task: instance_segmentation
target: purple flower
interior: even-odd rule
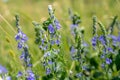
[[[50,41],[51,45],[54,45],[55,41],[53,40]]]
[[[105,58],[105,55],[104,52],[101,56],[101,58]]]
[[[117,39],[118,42],[120,42],[120,32],[119,35]]]
[[[117,37],[113,35],[109,35],[108,38],[109,36],[112,40],[112,45],[117,46],[118,37],[117,39]]]
[[[11,80],[11,78],[12,77],[8,76],[4,79],[7,80]]]
[[[113,46],[117,46],[117,44],[118,46],[117,41],[113,40],[112,43]]]
[[[18,42],[18,47],[17,45],[18,49],[22,49],[23,45],[21,42]]]
[[[44,55],[44,57],[50,56],[50,52],[46,52]]]
[[[23,47],[24,43],[28,40],[28,36],[27,38],[26,34],[24,34],[20,29],[17,34],[16,33],[15,38],[18,42],[18,47],[17,45],[18,49],[24,48]]]
[[[30,62],[29,64],[28,62],[27,67],[32,67],[33,66]]]
[[[22,42],[26,42],[28,40],[28,36],[27,38],[26,34],[23,33],[21,39]]]
[[[45,41],[45,40],[43,38],[41,41],[43,45]]]
[[[55,32],[54,28],[52,24],[49,24],[48,29],[50,33],[54,33]]]
[[[37,80],[35,78],[35,74],[31,71],[33,70],[27,70],[27,75],[28,73],[27,80]]]
[[[44,46],[43,50],[45,50],[43,51],[47,50],[48,46],[46,46],[48,45]]]
[[[8,72],[6,68],[1,65],[0,66],[0,74],[3,74]]]
[[[21,71],[19,71],[16,77],[21,77],[23,74]]]
[[[112,62],[112,60],[108,58],[106,58],[106,64],[111,64]]]
[[[55,24],[57,29],[59,30],[61,27],[61,26],[58,20],[55,20]]]
[[[83,46],[86,47],[89,45],[85,42],[83,42]]]
[[[21,36],[22,36],[22,32],[20,31],[17,32],[19,33],[15,35],[15,39],[18,40],[20,40]]]
[[[103,68],[105,68],[105,64],[103,62],[101,66]]]
[[[25,35],[27,34],[25,34],[21,31],[19,29],[18,34],[15,35],[15,39],[18,40],[22,42],[26,42],[28,39],[29,38]]]
[[[92,45],[94,48],[97,44],[97,36],[94,36],[92,39]]]
[[[79,26],[76,24],[72,24],[71,26],[71,30],[73,30],[77,27]]]
[[[46,70],[46,74],[49,75],[51,72],[50,68],[47,68]]]
[[[71,46],[70,50],[71,54],[75,53],[76,51],[74,47],[75,46]]]
[[[109,52],[113,53],[113,49],[109,47],[107,49]]]
[[[74,36],[75,35],[74,31],[76,27],[77,29],[78,25],[77,24],[73,24],[69,27],[71,27],[71,32]]]
[[[117,40],[117,37],[113,35],[109,35],[107,36],[113,40]]]
[[[53,64],[52,60],[48,60],[48,64]]]
[[[21,60],[25,58],[25,53],[23,51],[20,57]]]
[[[17,34],[15,37],[16,40],[19,40],[20,38],[19,34],[18,36]]]
[[[47,46],[41,45],[39,47],[40,49],[45,51],[46,49],[47,51],[48,46],[46,45]]]
[[[60,40],[57,39],[56,42],[57,46],[58,45],[60,44]]]
[[[98,40],[105,46],[106,45],[105,36],[101,35],[103,36],[100,36]]]

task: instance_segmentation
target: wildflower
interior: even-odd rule
[[[106,58],[106,64],[111,64],[112,62],[112,60],[108,58]]]
[[[70,51],[72,54],[76,52],[75,48],[73,47],[75,46],[71,46]]]
[[[107,48],[107,49],[109,52],[113,53],[113,49],[110,47]]]
[[[94,48],[97,44],[97,36],[94,36],[92,39],[92,45]]]
[[[46,57],[50,56],[50,52],[46,52],[44,55],[44,57]]]
[[[18,42],[18,46],[17,47],[18,49],[22,49],[23,45],[21,42]]]
[[[0,75],[3,75],[1,76],[3,77],[0,76],[0,80],[2,78],[2,80],[11,80],[11,77],[10,76],[6,76],[7,72],[8,72],[6,68],[1,65],[0,66]]]
[[[60,40],[57,39],[56,42],[57,46],[58,45],[60,44]]]
[[[4,74],[8,72],[6,68],[1,65],[0,66],[0,74]]]
[[[28,39],[29,38],[25,35],[27,34],[24,34],[20,29],[16,35],[15,34],[15,38],[18,42],[19,39],[21,42],[26,42]]]
[[[117,46],[118,38],[116,36],[112,35],[108,35],[109,38],[112,39],[112,44],[113,46]]]
[[[101,58],[105,58],[105,53],[103,53],[102,55],[101,53]]]
[[[53,22],[55,22],[55,25],[58,31],[61,27],[61,26],[58,20],[57,19]]]
[[[27,70],[27,75],[28,73],[27,78],[27,80],[37,80],[35,78],[35,74],[31,71],[33,70]]]
[[[103,62],[101,65],[102,68],[105,68],[105,64]]]
[[[90,46],[85,42],[84,41],[82,45],[85,47]]]
[[[54,45],[55,43],[55,41],[54,40],[50,40],[51,45]]]
[[[53,64],[52,60],[48,60],[48,64]]]
[[[45,21],[44,21],[42,26],[38,26],[35,24],[36,29],[35,27],[36,31],[37,29],[36,34],[37,44],[38,44],[40,49],[42,50],[44,54],[43,56],[42,63],[46,71],[47,76],[48,75],[56,70],[54,70],[55,67],[56,69],[57,64],[56,66],[58,59],[59,61],[58,56],[60,54],[57,54],[61,51],[58,51],[60,46],[59,47],[60,43],[60,39],[61,37],[58,31],[61,27],[60,23],[59,22],[54,15],[54,12],[51,5],[48,6],[48,11],[50,16],[49,19],[48,19]],[[43,34],[42,32],[41,34],[41,30],[44,30]],[[53,69],[51,69],[52,66]]]
[[[71,26],[71,30],[73,30],[77,27],[79,26],[76,24],[72,24]]]
[[[52,24],[49,24],[48,29],[50,33],[54,33],[55,32],[54,28]]]
[[[19,18],[20,17],[16,16],[16,24],[17,30],[18,32],[15,36],[16,41],[18,41],[18,49],[21,49],[22,50],[22,54],[21,54],[20,58],[23,62],[25,64],[23,64],[26,70],[25,71],[27,74],[28,72],[28,76],[26,76],[24,75],[27,80],[35,80],[34,75],[33,77],[34,73],[33,75],[32,70],[27,71],[29,70],[27,70],[28,68],[31,69],[32,66],[31,59],[28,49],[28,45],[26,43],[28,39],[29,38],[25,35],[27,34],[24,34],[20,28],[19,23]],[[18,72],[17,77],[17,78],[23,75],[22,72]]]
[[[5,80],[11,80],[11,77],[10,76],[6,76]]]
[[[112,40],[117,41],[117,37],[113,35],[108,35]]]
[[[21,77],[23,74],[21,71],[19,71],[16,77]]]
[[[23,60],[25,56],[25,55],[24,51],[23,51],[20,57],[21,60]]]
[[[50,68],[47,68],[46,70],[46,74],[49,75],[51,72]]]
[[[120,31],[119,34],[117,38],[117,41],[120,42]]]
[[[105,36],[101,35],[98,39],[104,46],[106,45]]]
[[[75,30],[78,26],[78,24],[72,24],[71,27],[71,32],[74,36],[75,34]]]

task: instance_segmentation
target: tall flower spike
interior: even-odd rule
[[[17,30],[18,32],[15,36],[16,41],[18,41],[18,49],[22,49],[24,46],[28,46],[24,43],[27,42],[28,38],[26,35],[27,34],[24,34],[20,28],[19,23],[19,16],[17,15],[15,16],[16,20],[16,24]]]
[[[36,41],[35,41],[39,46],[40,50],[42,50],[43,54],[44,54],[42,60],[43,65],[45,70],[46,70],[46,76],[47,76],[57,71],[56,69],[57,65],[56,66],[58,58],[61,57],[61,54],[57,54],[61,52],[59,51],[61,46],[60,44],[61,42],[61,39],[60,41],[61,37],[59,31],[58,31],[61,27],[60,23],[59,22],[55,16],[54,14],[54,10],[53,10],[51,5],[48,5],[48,9],[49,15],[50,17],[41,24],[43,25],[37,24],[39,23],[33,22],[33,23],[35,27],[36,37]]]
[[[110,34],[110,36],[113,32],[115,24],[117,20],[117,17],[119,16],[115,16],[113,20],[113,21],[108,29],[108,34]]]
[[[48,5],[48,10],[51,20],[54,20],[55,19],[54,12],[52,8],[52,5]]]
[[[54,15],[54,10],[52,9],[52,5],[48,5],[48,10],[50,17],[50,19],[52,23],[51,26],[52,24],[51,28],[52,32],[55,32],[57,28],[58,31],[59,30],[61,26],[59,22],[55,16]],[[48,29],[50,26],[49,24]]]
[[[16,20],[16,26],[18,29],[19,25],[19,16],[17,15],[15,16]]]
[[[100,22],[98,22],[99,25],[102,31],[104,38],[106,47],[107,46],[108,46],[107,33],[107,32],[104,25]]]
[[[49,24],[48,29],[50,33],[54,33],[55,32],[54,28],[52,24]]]
[[[23,72],[19,72],[16,77],[18,78],[22,76],[26,76],[24,77],[26,80],[35,80],[35,77],[31,69],[32,67],[31,58],[28,50],[28,46],[26,42],[27,42],[28,38],[26,35],[27,34],[24,34],[20,28],[19,23],[19,16],[18,15],[14,16],[16,17],[16,25],[18,33],[17,34],[15,37],[16,41],[18,41],[18,49],[21,49],[22,53],[20,57],[20,58],[23,62],[23,67],[24,65],[25,72],[21,73]],[[27,74],[28,76],[25,75]]]
[[[97,33],[97,27],[96,29],[97,23],[97,17],[95,16],[93,16],[93,35],[96,35]]]
[[[92,39],[92,46],[95,48],[97,44],[97,36],[94,36]]]
[[[71,9],[69,9],[69,13],[71,21],[72,21],[72,23],[70,27],[71,29],[71,33],[75,36],[76,36],[75,33],[76,28],[77,29],[79,24],[81,23],[80,16],[76,14],[73,14]]]
[[[95,16],[93,16],[93,32],[92,45],[95,50],[96,48],[98,38],[97,33],[97,27],[96,29],[97,25],[97,17]]]

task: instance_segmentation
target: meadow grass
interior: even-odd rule
[[[41,23],[46,20],[49,15],[48,16],[47,8],[49,4],[53,5],[53,6],[55,10],[55,14],[57,18],[60,22],[62,26],[61,30],[60,30],[62,37],[62,41],[63,41],[62,45],[64,56],[68,58],[66,61],[67,63],[69,59],[70,60],[69,49],[69,45],[71,44],[68,44],[69,38],[72,39],[74,38],[71,36],[70,27],[71,22],[70,19],[68,12],[69,7],[70,8],[81,17],[81,22],[80,26],[85,28],[85,40],[91,45],[90,40],[91,42],[92,32],[92,18],[95,14],[99,20],[100,21],[104,24],[105,27],[109,27],[109,26],[113,19],[117,14],[118,18],[119,21],[120,17],[120,1],[118,0],[8,0],[8,2],[4,2],[4,0],[0,0],[0,64],[4,65],[9,70],[10,74],[11,75],[16,76],[17,72],[21,69],[23,69],[23,66],[21,66],[21,62],[19,59],[20,53],[17,48],[16,49],[17,44],[14,38],[14,36],[17,32],[17,30],[15,26],[15,16],[17,13],[20,17],[20,23],[22,30],[28,37],[29,38],[28,43],[29,47],[29,51],[31,54],[32,61],[33,63],[33,67],[34,71],[38,74],[42,75],[44,70],[42,66],[41,67],[39,62],[43,54],[41,54],[41,52],[37,46],[38,45],[34,44],[35,38],[35,34],[34,27],[32,23],[32,21],[36,21]],[[90,57],[94,56],[94,54],[92,54],[92,48],[91,51]],[[101,33],[100,28],[98,28],[98,33]],[[69,62],[66,68],[67,68],[71,65]],[[117,29],[114,30],[117,31]],[[116,33],[117,32],[113,33],[116,34]]]

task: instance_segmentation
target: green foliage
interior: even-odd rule
[[[21,27],[23,31],[29,38],[28,44],[31,55],[31,57],[33,65],[33,72],[34,72],[40,76],[39,80],[57,80],[58,77],[59,79],[60,80],[74,80],[78,78],[74,76],[77,72],[81,71],[79,63],[76,60],[75,63],[76,65],[72,66],[72,61],[69,53],[70,53],[69,48],[71,45],[75,45],[75,47],[81,49],[80,54],[78,50],[78,55],[83,54],[86,49],[81,45],[82,41],[84,40],[90,44],[88,45],[91,46],[92,28],[92,26],[94,26],[93,34],[99,33],[97,34],[100,35],[102,29],[102,31],[106,38],[107,34],[113,34],[118,35],[116,31],[120,31],[120,25],[119,21],[120,11],[119,12],[120,6],[120,1],[118,0],[9,0],[6,2],[3,1],[5,0],[1,0],[0,3],[0,38],[0,64],[4,65],[8,69],[9,73],[13,80],[16,80],[16,76],[18,71],[20,70],[24,70],[23,66],[21,65],[22,63],[19,59],[20,54],[19,53],[16,47],[17,44],[14,39],[14,35],[15,35],[17,31],[16,31],[14,15],[17,13],[19,13],[21,19],[20,21]],[[57,62],[59,63],[55,64],[60,67],[56,69],[58,70],[57,71],[52,73],[52,74],[46,76],[45,74],[44,67],[42,67],[41,62],[43,59],[43,52],[39,50],[39,48],[35,45],[40,43],[40,37],[34,37],[40,35],[39,30],[42,29],[47,32],[48,31],[47,26],[52,22],[49,17],[48,19],[47,6],[48,4],[52,4],[56,11],[55,14],[53,9],[53,12],[62,25],[62,29],[60,31],[62,38],[62,44],[59,46],[61,50],[60,53],[63,53],[58,57]],[[93,67],[88,67],[87,70],[83,70],[82,73],[85,73],[83,77],[87,78],[91,76],[90,80],[105,80],[107,76],[104,75],[107,73],[102,72],[101,64],[102,60],[100,60],[97,56],[102,54],[98,51],[94,50],[90,47],[89,50],[84,58],[87,59],[86,62],[90,64],[87,65]],[[110,76],[110,78],[112,77],[112,80],[119,80],[119,78],[120,72],[119,74],[120,66],[120,51],[117,46],[112,46],[113,50],[117,50],[119,51],[115,51],[115,55],[108,55],[109,58],[113,60],[113,62],[109,65],[109,69],[113,71],[112,76]],[[71,24],[80,24],[79,29],[75,29],[77,35],[75,41],[73,36],[71,36],[70,31],[70,26],[71,22],[73,23]],[[74,11],[76,11],[75,14],[71,13],[72,12],[66,13],[68,12],[68,8],[70,8]],[[97,44],[99,50],[103,49],[105,47],[103,47],[99,44]],[[50,58],[56,58],[56,56],[53,52],[51,57],[50,55]],[[92,18],[93,14],[97,16],[97,20],[95,16],[93,19],[93,25],[92,24]],[[34,20],[39,22],[33,22],[34,26],[30,23]],[[72,70],[76,72],[72,74],[69,71]],[[71,19],[70,23],[69,14],[72,15]],[[85,29],[80,28],[81,26],[82,28],[83,24]],[[97,22],[99,18],[101,22]],[[99,29],[98,25],[100,26],[101,30]],[[107,44],[110,46],[113,44]],[[83,39],[83,35],[84,35],[84,39]],[[58,46],[54,46],[55,48]],[[41,24],[37,23],[40,22]],[[36,44],[34,44],[35,41]],[[108,24],[111,23],[110,25]],[[53,74],[58,74],[56,75]]]

